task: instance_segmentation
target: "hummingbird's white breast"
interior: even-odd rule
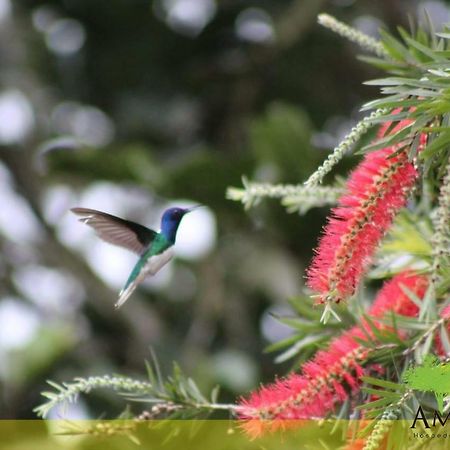
[[[173,258],[174,254],[173,246],[169,248],[160,254],[149,257],[145,265],[142,270],[142,272],[145,277],[149,275],[154,275],[166,264]]]

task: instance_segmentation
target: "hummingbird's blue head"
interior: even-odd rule
[[[174,207],[166,210],[163,215],[161,221],[161,232],[170,242],[175,243],[176,235],[178,227],[184,215],[190,212],[196,207],[192,208],[183,209],[185,208]]]

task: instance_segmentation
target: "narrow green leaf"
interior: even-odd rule
[[[418,80],[414,78],[398,77],[389,77],[385,78],[377,79],[367,81],[362,84],[368,85],[379,86],[407,86],[429,89],[440,89],[445,88],[445,84],[440,83],[423,78]]]
[[[381,29],[380,32],[381,37],[383,46],[386,51],[394,60],[398,60],[402,61],[411,62],[412,58],[407,48],[398,40],[386,31]]]
[[[407,36],[404,36],[405,41],[412,47],[419,51],[420,52],[424,55],[431,59],[442,63],[447,63],[446,59],[440,56],[430,48],[423,44]]]
[[[375,378],[370,376],[363,376],[362,379],[365,383],[370,384],[375,386],[379,386],[387,389],[396,390],[403,392],[407,389],[404,385],[386,380],[382,379]]]
[[[354,340],[363,347],[368,348],[374,349],[376,346],[377,345],[375,341],[370,338],[366,339],[361,338],[354,336],[356,337],[353,337]],[[368,337],[368,334],[367,335]]]
[[[392,60],[387,60],[375,57],[364,55],[359,55],[357,58],[362,61],[372,65],[388,72],[391,71],[396,71],[408,67],[405,63]]]
[[[366,152],[388,147],[398,144],[411,134],[411,123],[397,132],[393,134],[389,135],[377,140],[373,143],[366,146],[361,149]]]
[[[360,405],[357,405],[355,408],[356,410],[369,409],[377,408],[386,407],[392,404],[393,403],[391,399],[389,398],[384,397],[374,401]]]
[[[207,400],[200,391],[198,387],[192,378],[188,378],[187,381],[187,385],[189,388],[189,390],[193,397],[199,402],[203,403],[207,403]]]
[[[429,144],[426,147],[420,154],[419,156],[421,159],[425,159],[429,158],[437,153],[445,147],[450,144],[450,132],[443,132]]]
[[[367,419],[376,419],[380,417],[384,412],[387,409],[384,407],[380,408],[370,409],[367,411],[365,411],[365,416]],[[376,422],[375,420],[371,422],[373,423],[377,423]],[[361,408],[362,411],[365,408]]]
[[[366,393],[388,398],[397,401],[401,398],[402,394],[388,390],[384,390],[371,388],[367,387],[363,387],[362,390]]]
[[[43,391],[45,392],[41,392],[41,395],[46,398],[53,401],[57,399],[57,395],[55,393],[48,391]]]
[[[306,321],[301,318],[291,317],[282,317],[275,315],[273,315],[274,318],[281,323],[290,327],[296,330],[303,331],[315,329],[317,329],[317,324],[311,323]]]
[[[328,337],[322,334],[323,335],[310,335],[305,337],[297,342],[284,352],[276,357],[275,360],[276,363],[281,363],[291,358],[296,355],[304,348],[325,340]]]
[[[416,99],[409,99],[403,94],[394,95],[384,98],[374,100],[366,103],[362,106],[361,111],[365,111],[374,109],[385,108],[395,109],[403,107],[407,107],[416,106],[420,104],[420,100]]]
[[[297,333],[293,335],[271,344],[264,349],[264,352],[267,353],[274,352],[291,345],[300,340],[304,335],[303,333]]]
[[[212,389],[211,393],[210,398],[211,396],[211,402],[213,403],[217,403],[219,398],[220,392],[220,387],[221,386],[217,385]]]
[[[54,388],[58,391],[62,393],[64,393],[66,392],[66,388],[63,386],[51,380],[47,380],[47,384],[48,384]]]

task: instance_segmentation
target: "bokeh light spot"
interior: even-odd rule
[[[20,300],[12,298],[2,298],[0,301],[0,348],[4,350],[12,350],[24,347],[31,342],[38,330],[40,321],[36,312]]]
[[[265,311],[261,318],[260,325],[261,332],[264,337],[268,342],[272,343],[280,341],[284,339],[293,334],[293,329],[277,320],[274,316],[285,316],[292,315],[292,311],[286,306],[277,305],[269,308]]]
[[[96,147],[103,147],[109,144],[113,140],[115,132],[114,124],[108,116],[96,107],[86,105],[82,105],[75,102],[65,102],[58,105],[52,113],[52,123],[53,127],[57,133],[72,135],[85,145]]]
[[[58,19],[52,23],[50,27],[46,31],[46,44],[51,51],[58,55],[65,56],[73,54],[79,51],[85,43],[86,35],[84,28],[81,23],[73,19]]]
[[[34,125],[34,117],[32,108],[30,103],[24,94],[18,90],[8,90],[0,94],[0,144],[15,144],[19,143],[25,139],[31,131]]]
[[[11,14],[11,9],[12,11],[10,0],[0,0],[0,23],[2,23],[8,20]]]
[[[238,37],[243,40],[258,43],[271,42],[274,38],[274,33],[272,20],[269,14],[261,8],[248,8],[241,12],[236,19],[235,30]]]
[[[20,293],[29,299],[43,310],[59,314],[69,313],[76,309],[81,303],[84,293],[82,285],[72,276],[67,273],[57,270],[42,266],[34,265],[29,265],[18,268],[14,276],[14,281]]]
[[[170,27],[176,31],[187,35],[194,36],[200,33],[205,26],[209,23],[216,13],[216,4],[214,0],[162,0],[161,9],[163,12],[163,18]]]

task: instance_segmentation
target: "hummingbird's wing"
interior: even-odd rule
[[[70,210],[75,214],[81,216],[80,221],[92,227],[100,238],[105,241],[114,245],[123,247],[138,254],[142,254],[147,249],[149,245],[154,239],[157,233],[153,230],[141,225],[106,213],[91,209],[77,207]]]

